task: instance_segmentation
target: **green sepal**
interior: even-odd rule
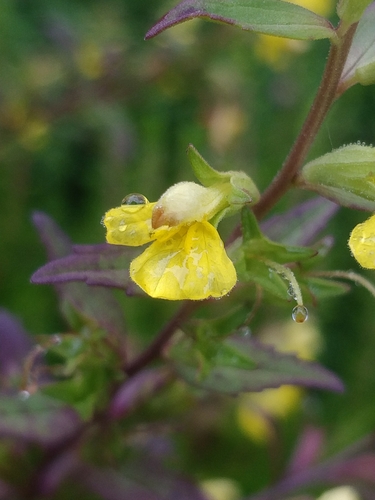
[[[252,211],[245,206],[242,211],[242,225],[243,237],[240,245],[238,241],[229,251],[230,256],[234,262],[240,280],[254,283],[258,285],[265,291],[283,300],[290,300],[291,296],[288,293],[290,282],[287,277],[290,271],[283,264],[302,262],[306,262],[317,255],[317,249],[312,247],[302,247],[277,243],[272,241],[262,234],[256,219]],[[285,274],[283,271],[285,267]]]
[[[239,211],[245,204],[251,206],[258,202],[260,194],[256,186],[250,177],[245,173],[241,171],[234,171],[220,172],[212,168],[197,151],[193,145],[189,145],[187,152],[194,174],[203,186],[208,187],[223,185],[227,185],[227,202],[229,206],[220,211],[210,222],[215,226],[225,216],[231,215]]]
[[[304,166],[295,183],[302,188],[312,190],[329,199],[343,206],[375,212],[375,148],[358,144],[354,144],[337,149],[310,162]]]
[[[243,251],[246,259],[269,260],[282,264],[302,261],[315,256],[317,252],[315,248],[305,247],[275,243],[262,234],[253,212],[245,207],[242,211],[243,245]]]
[[[337,13],[340,18],[346,25],[350,25],[358,22],[361,18],[365,10],[370,4],[373,0],[340,0],[337,6]]]

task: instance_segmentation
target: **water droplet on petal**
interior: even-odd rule
[[[148,202],[147,198],[143,195],[138,193],[132,193],[124,197],[121,203],[123,205],[140,205],[147,204]]]
[[[18,395],[19,399],[23,400],[21,401],[26,401],[30,396],[30,392],[26,390],[23,390],[19,391]]]
[[[121,220],[118,226],[118,230],[121,232],[124,232],[126,230],[127,226],[127,225],[123,219],[122,222]]]
[[[293,298],[294,300],[296,297],[295,292],[292,285],[291,284],[288,288],[287,292],[289,296]]]
[[[308,318],[308,311],[306,307],[302,305],[298,305],[293,308],[292,313],[292,319],[297,323],[301,323],[305,322]]]

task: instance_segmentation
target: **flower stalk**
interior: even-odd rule
[[[262,219],[292,185],[294,177],[301,167],[314,140],[330,108],[337,96],[337,90],[343,68],[350,48],[357,24],[353,24],[342,36],[337,43],[332,43],[323,75],[319,88],[308,115],[294,144],[282,167],[262,196],[259,202],[254,208],[254,212],[258,219]],[[340,26],[336,32],[340,33]]]

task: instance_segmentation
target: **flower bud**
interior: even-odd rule
[[[233,206],[233,211],[238,211],[244,204],[253,205],[259,201],[260,194],[252,179],[245,173],[241,171],[230,171],[220,172],[214,169],[209,165],[192,145],[189,145],[187,153],[195,175],[202,185],[208,187],[217,187],[226,184],[229,186],[228,195],[228,202],[231,206],[237,205],[237,208]]]
[[[296,180],[296,184],[300,187],[314,191],[323,196],[343,206],[375,212],[375,148],[359,144],[352,144],[338,149],[320,157],[312,161],[305,165]]]
[[[228,206],[227,196],[228,186],[210,187],[204,187],[193,182],[181,182],[172,186],[163,194],[154,207],[152,215],[152,227],[155,229],[165,225],[170,226],[175,226],[195,221],[210,220],[215,214]]]
[[[363,85],[367,85],[375,83],[375,54],[374,35],[375,13],[375,3],[372,3],[367,9],[360,21],[356,30],[342,74],[340,78],[338,93],[341,93],[354,84],[359,83]]]
[[[340,0],[337,7],[337,13],[342,21],[343,21],[347,24],[352,24],[359,21],[365,10],[372,0]]]

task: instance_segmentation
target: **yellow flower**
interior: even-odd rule
[[[362,267],[370,269],[375,269],[375,215],[374,215],[363,223],[357,225],[353,230],[350,236],[349,245],[352,254]]]
[[[234,266],[225,251],[223,243],[215,227],[210,223],[210,219],[229,207],[228,196],[228,185],[224,183],[218,186],[204,187],[192,182],[181,182],[168,189],[156,203],[149,203],[143,195],[132,194],[125,198],[121,206],[110,210],[105,215],[103,221],[107,229],[107,242],[113,244],[137,246],[152,242],[150,246],[130,264],[130,277],[151,297],[172,300],[181,300],[185,299],[200,300],[210,297],[220,297],[228,293],[236,283],[237,278]]]

